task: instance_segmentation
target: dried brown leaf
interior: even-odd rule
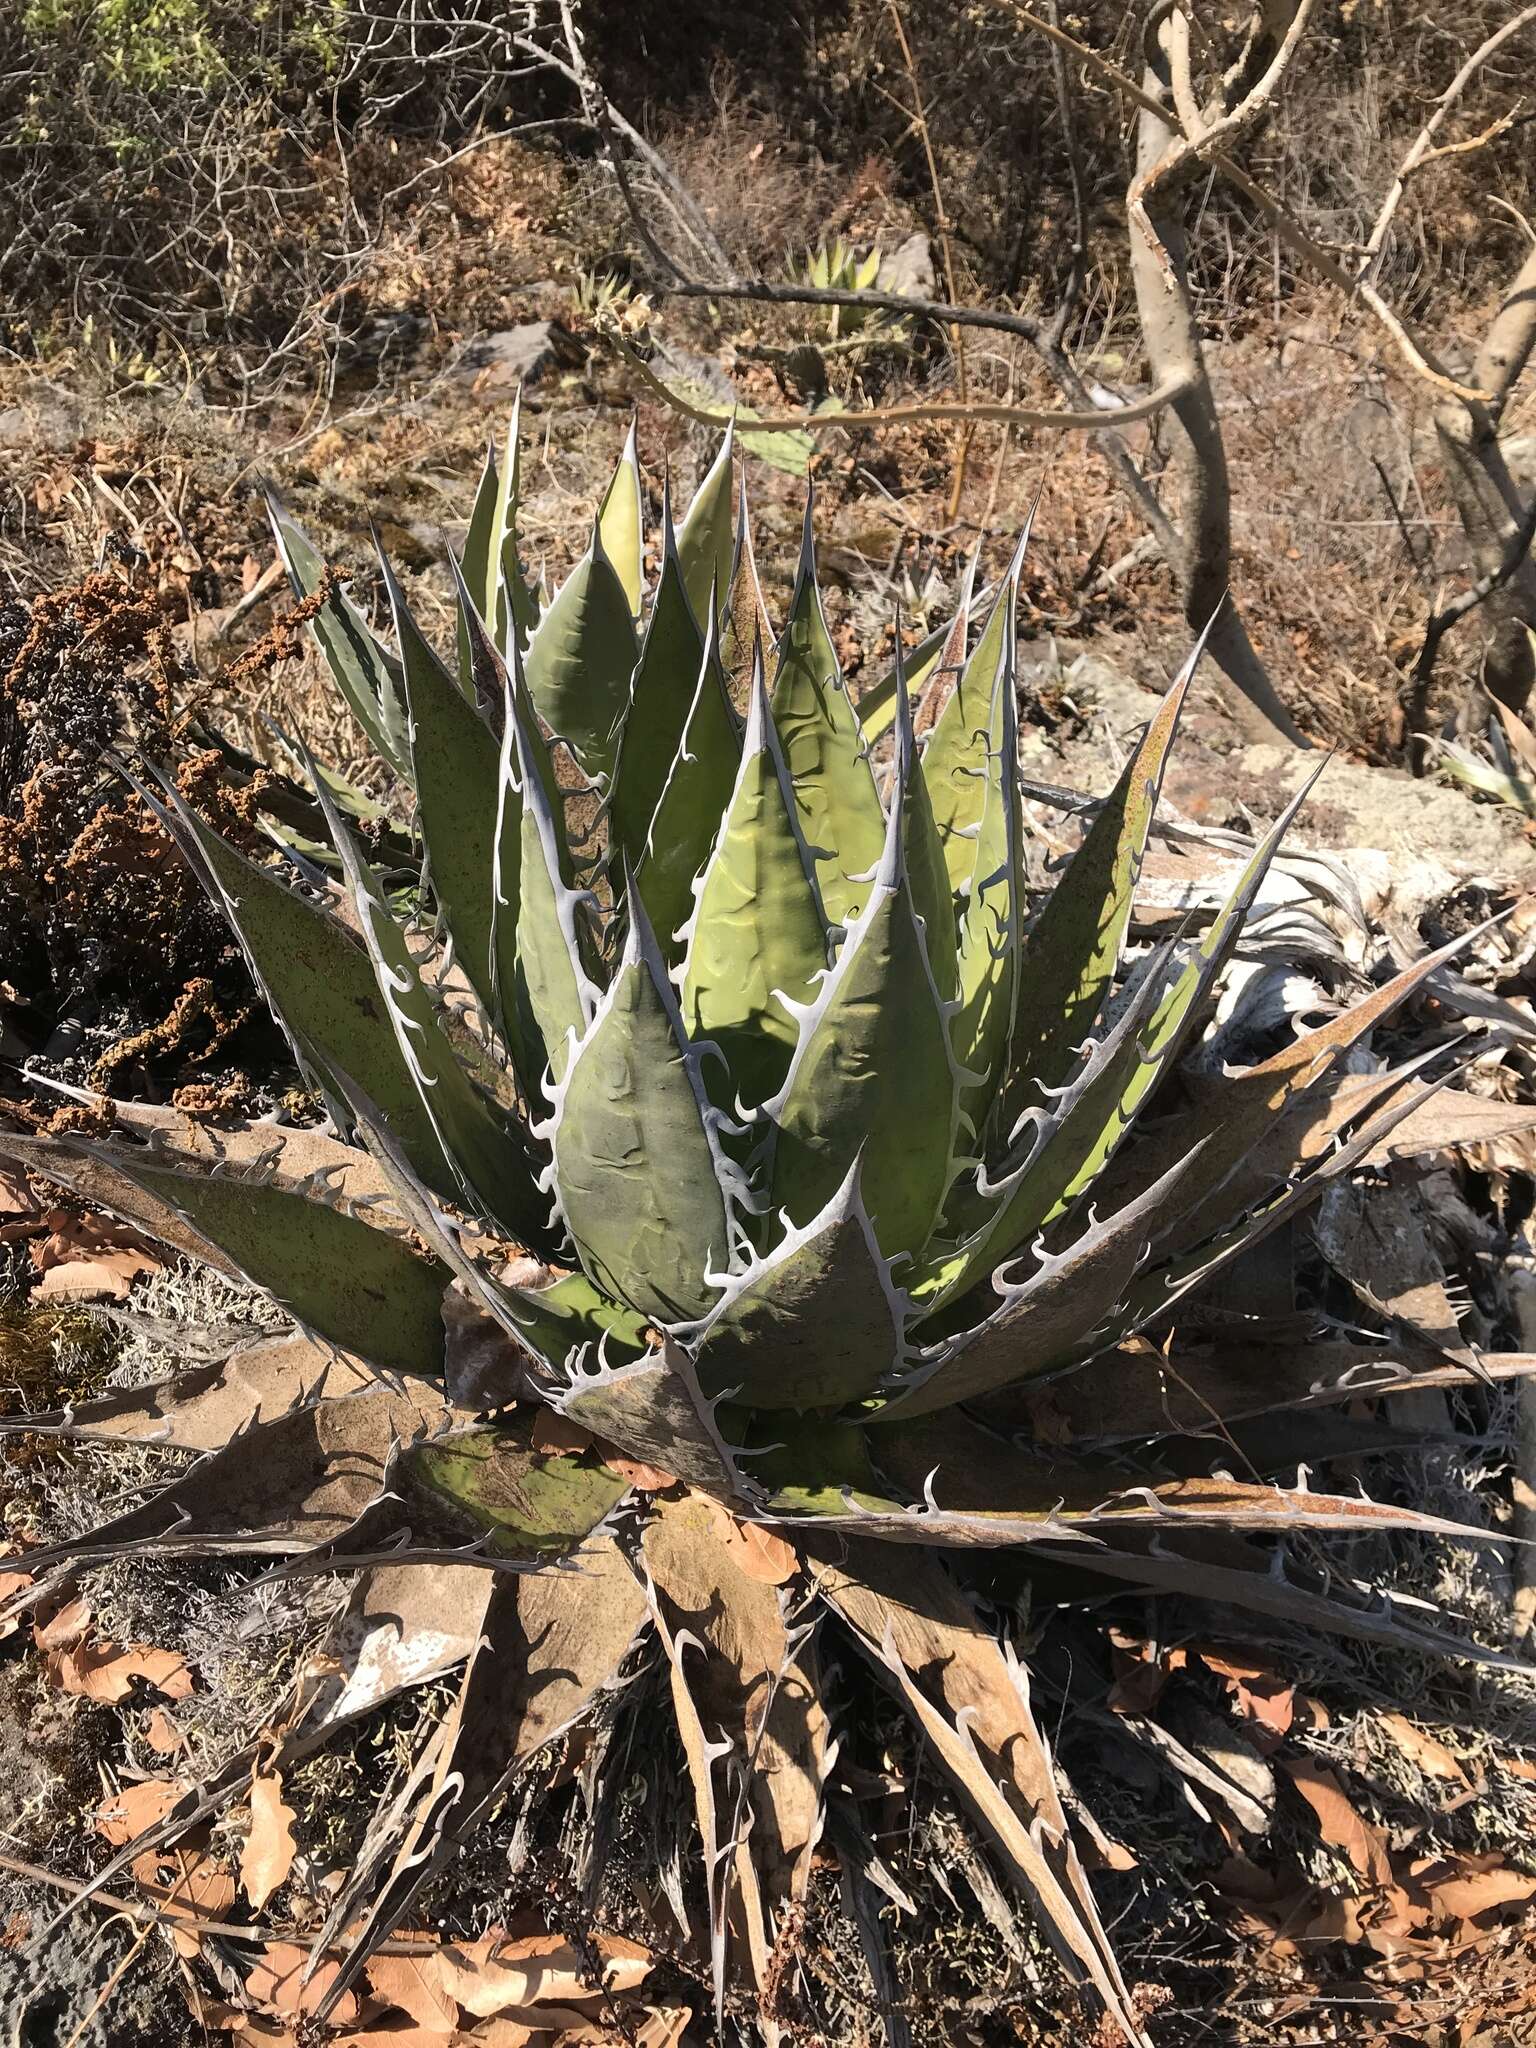
[[[1393,1885],[1393,1874],[1384,1831],[1365,1821],[1350,1802],[1334,1773],[1308,1759],[1286,1760],[1284,1769],[1316,1817],[1323,1840],[1340,1852],[1358,1873],[1370,1883],[1385,1889]]]
[[[282,1801],[282,1778],[275,1769],[258,1767],[253,1772],[250,1794],[251,1824],[240,1856],[240,1884],[253,1908],[260,1909],[286,1880],[296,1854],[292,1825],[295,1810]]]
[[[157,1755],[171,1755],[177,1753],[184,1745],[182,1735],[165,1711],[157,1706],[150,1714],[146,1723],[144,1739],[148,1748]]]
[[[234,1880],[223,1867],[185,1843],[149,1849],[131,1863],[131,1873],[140,1890],[163,1913],[188,1923],[187,1929],[172,1929],[172,1941],[179,1954],[188,1960],[198,1953],[200,1941],[195,1924],[203,1920],[226,1920],[236,1901]]]
[[[66,1649],[80,1642],[90,1624],[91,1610],[85,1599],[76,1596],[50,1612],[46,1608],[39,1610],[34,1619],[33,1636],[35,1647],[44,1653]]]
[[[93,1256],[76,1258],[49,1266],[31,1292],[35,1301],[120,1302],[127,1301],[135,1278],[158,1269],[160,1262],[141,1251],[126,1248],[103,1251]]]
[[[596,1935],[592,1942],[602,1961],[603,1987],[592,1984],[585,1957],[560,1935],[543,1934],[509,1938],[494,1929],[474,1944],[448,1945],[439,1951],[438,1968],[445,1990],[478,2019],[531,2012],[530,2025],[579,2024],[599,2009],[604,1988],[610,1994],[633,1990],[643,1982],[651,1967],[651,1956],[645,1948],[617,1936]],[[556,2019],[561,2008],[570,2011],[570,2020]]]
[[[427,2032],[453,2032],[459,2023],[459,2001],[448,1991],[438,1964],[438,1950],[429,1946],[421,1957],[397,1955],[371,1957],[364,1972],[370,1992],[382,2005],[396,2007]]]
[[[1203,1649],[1197,1653],[1208,1669],[1225,1680],[1237,1711],[1254,1726],[1253,1738],[1261,1753],[1269,1754],[1290,1730],[1295,1717],[1295,1688],[1262,1663]]]
[[[125,1845],[162,1819],[182,1796],[185,1788],[174,1781],[151,1779],[123,1786],[100,1804],[95,1815],[95,1830],[114,1846]]]
[[[108,1704],[120,1704],[131,1696],[136,1681],[142,1680],[173,1700],[187,1697],[193,1689],[193,1677],[181,1654],[144,1645],[118,1645],[107,1639],[94,1644],[80,1643],[44,1658],[48,1679],[65,1692]]]
[[[1507,1905],[1524,1902],[1536,1895],[1536,1877],[1512,1869],[1500,1859],[1491,1857],[1459,1859],[1451,1874],[1435,1882],[1420,1882],[1432,1914],[1442,1923],[1460,1922]]]
[[[1425,1776],[1450,1780],[1465,1785],[1470,1783],[1462,1766],[1444,1744],[1415,1725],[1403,1714],[1392,1712],[1375,1716],[1375,1725],[1391,1736],[1396,1745]]]
[[[798,1558],[793,1546],[775,1531],[760,1524],[740,1520],[710,1496],[699,1494],[694,1496],[705,1508],[714,1538],[739,1570],[750,1579],[768,1585],[782,1585],[792,1578],[798,1568]]]
[[[314,2014],[340,1973],[340,1962],[323,1957],[306,1983],[303,1976],[309,1961],[309,1949],[288,1943],[265,1944],[245,1979],[245,1992],[253,2001],[284,2018]],[[356,1993],[347,1989],[332,2008],[332,2020],[344,2027],[357,2019],[360,2007]]]

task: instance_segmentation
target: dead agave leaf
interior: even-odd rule
[[[648,1949],[614,1935],[595,1935],[592,1943],[602,1961],[602,1987],[591,1984],[586,1961],[573,1944],[558,1935],[542,1934],[511,1938],[494,1929],[474,1944],[447,1945],[438,1952],[438,1973],[446,1991],[477,2019],[532,2011],[532,2025],[580,2024],[597,2010],[604,1991],[610,1994],[632,1991],[644,1981],[653,1963]],[[569,2021],[559,2020],[550,2008],[571,2010]]]
[[[1316,1816],[1322,1839],[1341,1853],[1363,1879],[1383,1889],[1392,1887],[1394,1879],[1384,1831],[1365,1821],[1347,1797],[1334,1773],[1308,1759],[1285,1760],[1283,1768]]]
[[[282,1778],[275,1769],[258,1765],[253,1772],[250,1794],[251,1823],[240,1857],[240,1885],[252,1907],[259,1910],[286,1880],[296,1854],[292,1825],[295,1811],[282,1801]]]
[[[306,1982],[304,1976],[310,1958],[308,1949],[288,1942],[265,1944],[244,1981],[247,1997],[281,2017],[300,2017],[315,2013],[340,1973],[340,1961],[327,1958],[320,1961]],[[343,1992],[330,2013],[334,2022],[344,2027],[359,2018],[360,2005],[357,1995],[349,1989]]]
[[[123,1785],[99,1805],[95,1816],[95,1831],[115,1846],[125,1845],[161,1820],[184,1794],[185,1787],[171,1780],[150,1779]]]

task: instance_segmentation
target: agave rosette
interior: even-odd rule
[[[818,594],[809,521],[788,617],[769,628],[727,444],[678,527],[665,510],[654,587],[646,589],[642,484],[631,436],[581,561],[545,601],[518,556],[516,421],[501,460],[488,459],[460,562],[457,650],[441,660],[385,567],[393,647],[332,587],[310,623],[337,685],[413,807],[422,873],[376,872],[332,777],[313,777],[342,885],[287,850],[257,864],[165,792],[152,800],[231,924],[329,1122],[210,1130],[173,1111],[119,1104],[112,1138],[5,1138],[0,1149],[277,1299],[297,1327],[221,1363],[25,1425],[199,1452],[173,1482],[80,1543],[32,1560],[40,1590],[90,1558],[134,1552],[307,1554],[357,1576],[322,1678],[295,1700],[280,1752],[297,1756],[396,1689],[460,1669],[457,1704],[425,1745],[407,1796],[387,1803],[321,1940],[348,1928],[354,1969],[524,1760],[586,1712],[650,1631],[666,1656],[702,1835],[717,1999],[766,1984],[774,1941],[807,1886],[834,1744],[817,1674],[822,1631],[852,1640],[904,1701],[1070,1965],[1137,2035],[1017,1664],[974,1609],[962,1554],[1003,1551],[1378,1636],[1410,1631],[1370,1594],[1315,1577],[1278,1539],[1328,1528],[1439,1526],[1409,1510],[1190,1468],[1187,1427],[1138,1424],[1140,1453],[1034,1442],[1019,1391],[1095,1361],[1105,1440],[1127,1386],[1145,1403],[1156,1357],[1132,1339],[1385,1140],[1418,1096],[1402,1070],[1339,1078],[1344,1060],[1435,967],[1436,955],[1169,1114],[1161,1090],[1209,1009],[1289,819],[1279,821],[1204,927],[1158,949],[1127,947],[1134,893],[1193,664],[1178,678],[1055,884],[1031,890],[1015,731],[1016,560],[976,622],[968,586],[952,625],[857,707],[842,682]],[[321,560],[280,508],[278,539],[300,594],[319,589]],[[239,1784],[240,1761],[161,1824],[182,1829]],[[758,1525],[780,1566],[748,1569],[741,1530]],[[932,721],[919,748],[909,702],[919,680]]]

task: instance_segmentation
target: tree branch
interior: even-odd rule
[[[1363,281],[1376,266],[1389,229],[1400,204],[1409,178],[1432,156],[1448,153],[1431,148],[1437,133],[1477,72],[1503,45],[1536,19],[1536,5],[1528,5],[1492,33],[1468,58],[1442,94],[1412,146],[1402,160],[1368,238],[1359,276]],[[1458,147],[1479,146],[1499,130],[1497,122],[1485,135]]]
[[[608,338],[648,388],[672,408],[699,423],[721,429],[733,425],[737,437],[792,431],[816,432],[935,421],[1000,423],[1015,426],[1093,432],[1101,429],[1107,421],[1125,423],[1149,417],[1175,403],[1183,395],[1184,385],[1175,378],[1144,397],[1108,411],[1096,408],[1083,411],[1021,407],[985,401],[923,403],[845,412],[833,411],[780,415],[748,420],[735,411],[710,410],[696,405],[671,389],[617,333],[610,331]]]
[[[885,311],[908,317],[929,318],[946,325],[984,329],[1012,334],[1038,345],[1046,331],[1041,321],[1030,315],[914,298],[891,292],[816,287],[757,279],[741,279],[724,284],[702,281],[658,282],[653,288],[663,295],[678,298],[749,302],[782,305],[809,305]]]

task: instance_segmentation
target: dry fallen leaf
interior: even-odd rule
[[[131,1864],[132,1877],[139,1888],[164,1914],[193,1923],[186,1932],[178,1927],[171,1930],[171,1939],[179,1954],[189,1960],[198,1954],[201,1937],[193,1930],[199,1921],[226,1919],[235,1903],[236,1893],[233,1877],[221,1866],[183,1842],[171,1846],[148,1850]]]
[[[14,1595],[28,1589],[33,1583],[31,1575],[24,1572],[0,1571],[0,1605]],[[0,1641],[17,1631],[21,1624],[19,1616],[0,1619]]]
[[[111,1845],[122,1846],[137,1837],[164,1817],[182,1795],[185,1788],[170,1780],[151,1779],[123,1786],[98,1806],[95,1818],[96,1829]]]
[[[314,2013],[340,1972],[340,1962],[323,1958],[306,1983],[303,1976],[309,1961],[309,1949],[286,1943],[265,1944],[245,1980],[245,1991],[252,2000],[279,2015],[296,2017]],[[332,2010],[333,2021],[343,2027],[358,2019],[359,2000],[350,1989],[344,1992]]]
[[[91,1611],[87,1601],[76,1596],[51,1612],[45,1608],[38,1610],[34,1617],[33,1636],[35,1647],[44,1652],[67,1649],[82,1639],[90,1623]]]
[[[1290,1730],[1295,1716],[1295,1688],[1261,1663],[1203,1649],[1197,1653],[1208,1669],[1225,1680],[1237,1710],[1252,1726],[1256,1746],[1267,1755]]]
[[[77,1215],[55,1209],[43,1218],[48,1234],[31,1244],[31,1258],[40,1277],[33,1289],[34,1300],[125,1300],[137,1275],[159,1269],[162,1262],[132,1230],[90,1210]]]
[[[1341,1852],[1357,1872],[1371,1883],[1386,1889],[1394,1882],[1384,1831],[1367,1823],[1352,1806],[1333,1772],[1306,1759],[1287,1760],[1283,1767],[1316,1816],[1323,1840]]]
[[[35,1301],[122,1302],[128,1299],[135,1277],[158,1269],[159,1262],[139,1251],[121,1247],[48,1267],[31,1292]]]
[[[712,1533],[734,1563],[748,1578],[771,1585],[785,1584],[798,1570],[797,1554],[791,1544],[773,1530],[758,1523],[741,1521],[710,1497],[701,1494],[694,1496],[705,1504],[709,1517]]]
[[[158,1755],[173,1755],[183,1747],[183,1739],[175,1724],[162,1708],[155,1707],[148,1717],[145,1728],[145,1741],[148,1748]]]
[[[366,1964],[365,1975],[369,1990],[382,2005],[397,2007],[427,2032],[452,2032],[459,2024],[459,2001],[448,1992],[438,1967],[438,1952],[435,1946],[426,1950],[420,1958],[400,1955],[375,1956]]]
[[[282,1779],[275,1770],[258,1768],[253,1773],[250,1796],[251,1822],[240,1856],[240,1885],[252,1907],[260,1910],[287,1878],[294,1859],[295,1845],[292,1829],[294,1810],[282,1801]]]
[[[1460,1922],[1505,1905],[1523,1902],[1536,1895],[1536,1878],[1511,1869],[1499,1859],[1490,1856],[1459,1858],[1451,1873],[1438,1881],[1420,1882],[1435,1918],[1442,1922]]]
[[[1393,1712],[1376,1716],[1376,1725],[1389,1734],[1402,1752],[1427,1776],[1451,1780],[1466,1785],[1469,1781],[1460,1763],[1442,1743],[1416,1726],[1404,1715]]]
[[[557,1935],[533,1935],[510,1939],[495,1929],[473,1944],[444,1946],[438,1957],[440,1979],[448,1993],[477,2018],[529,2013],[535,2026],[576,2025],[592,2015],[600,2002],[601,1991],[590,1982],[586,1961],[571,1943]],[[597,1935],[592,1943],[603,1963],[603,1985],[609,1993],[632,1990],[642,1982],[652,1966],[649,1951],[618,1936]]]
[[[676,1477],[662,1468],[627,1456],[602,1443],[599,1447],[603,1462],[616,1476],[625,1480],[630,1486],[642,1491],[665,1492],[678,1484]]]
[[[120,1704],[131,1696],[136,1681],[142,1680],[173,1700],[187,1697],[193,1689],[192,1674],[180,1654],[143,1645],[118,1645],[106,1639],[93,1644],[77,1643],[69,1648],[45,1656],[44,1663],[49,1680],[65,1692],[108,1704]]]
[[[589,1449],[594,1441],[592,1434],[574,1421],[547,1408],[540,1408],[534,1421],[531,1440],[532,1448],[537,1451],[556,1454],[579,1454]]]

